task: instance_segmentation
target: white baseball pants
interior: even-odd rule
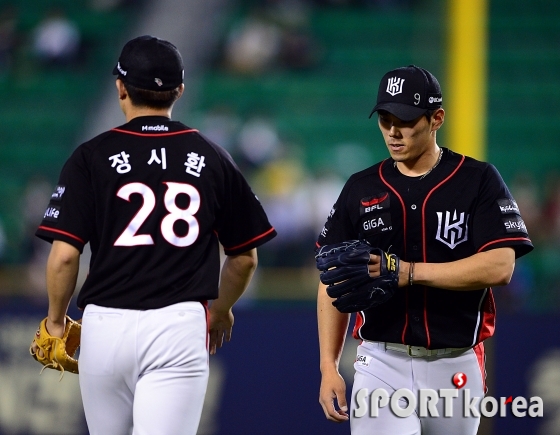
[[[405,353],[385,349],[383,344],[363,341],[358,347],[356,361],[354,365],[356,371],[354,380],[350,410],[351,428],[351,435],[476,435],[481,417],[471,416],[464,418],[464,389],[469,388],[469,398],[478,397],[478,404],[484,396],[485,375],[483,365],[483,346],[462,353],[425,357],[410,357]],[[453,376],[458,372],[466,374],[467,382],[463,389],[458,389],[458,397],[452,398],[450,406],[452,417],[444,417],[444,397],[438,398],[436,407],[439,417],[424,413],[423,418],[419,412],[419,389],[433,389],[439,393],[439,389],[457,390],[452,381]],[[393,412],[390,403],[382,407],[378,405],[378,417],[371,417],[371,393],[377,389],[384,389],[390,398],[397,389],[406,388],[412,392],[417,404],[415,409],[409,417],[399,417]],[[367,389],[367,413],[358,417],[354,416],[363,414],[365,401],[357,399],[357,393],[362,389]],[[402,408],[406,408],[409,403],[406,399],[401,399],[396,403]],[[361,405],[361,412],[357,412]]]
[[[144,311],[108,308],[89,304],[84,311],[79,362],[79,379],[86,419],[90,435],[195,435],[199,424],[208,378],[207,324],[205,307],[200,302],[185,302],[162,308]]]

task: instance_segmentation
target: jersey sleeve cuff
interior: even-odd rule
[[[40,226],[37,230],[35,234],[38,237],[52,244],[54,240],[63,241],[75,247],[81,254],[86,243],[86,242],[77,236],[65,231],[47,227],[45,226]]]
[[[227,255],[238,255],[244,252],[248,251],[261,245],[274,238],[278,234],[274,228],[270,228],[269,230],[241,244],[232,247],[228,247],[224,246],[224,253]]]
[[[491,241],[487,243],[477,250],[480,252],[486,251],[497,248],[510,247],[515,250],[515,257],[518,258],[532,251],[534,248],[531,241],[528,237],[513,237],[509,238],[505,238]]]

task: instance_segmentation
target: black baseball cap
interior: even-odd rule
[[[124,82],[138,88],[153,91],[166,91],[174,89],[183,83],[184,75],[184,70],[182,58],[177,48],[169,42],[149,35],[145,35],[133,39],[126,43],[123,48],[117,64],[113,70],[113,74],[118,76]]]
[[[385,74],[380,83],[377,98],[377,102],[370,115],[379,110],[384,110],[394,115],[398,118],[404,121],[412,121],[428,111],[442,107],[442,95],[440,85],[435,76],[425,69],[412,65],[395,69]]]

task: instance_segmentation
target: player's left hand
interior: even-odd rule
[[[48,317],[42,320],[31,344],[29,350],[34,359],[41,363],[46,368],[51,368],[62,372],[61,378],[65,371],[69,371],[73,373],[78,373],[78,361],[74,357],[80,345],[81,329],[81,320],[75,321],[66,315],[64,319],[60,323],[52,322]]]
[[[222,347],[224,341],[229,342],[231,338],[234,321],[234,317],[231,309],[224,311],[219,310],[212,305],[209,310],[209,350],[211,355],[215,354],[218,348]]]
[[[56,337],[61,338],[63,337],[65,331],[65,327],[66,323],[64,318],[63,323],[54,323],[47,317],[45,326],[47,331],[52,337]],[[33,339],[30,350],[32,354],[37,354],[41,357],[44,357],[44,353],[39,347],[36,341]]]

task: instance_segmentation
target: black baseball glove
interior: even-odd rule
[[[316,265],[320,272],[320,281],[327,286],[327,293],[332,298],[336,298],[333,304],[340,312],[347,313],[362,311],[386,302],[397,291],[399,278],[399,258],[394,254],[390,254],[378,248],[372,247],[366,240],[352,240],[323,246],[316,251]],[[380,267],[380,276],[373,278],[369,275],[368,264],[370,260],[370,254],[381,256]]]

